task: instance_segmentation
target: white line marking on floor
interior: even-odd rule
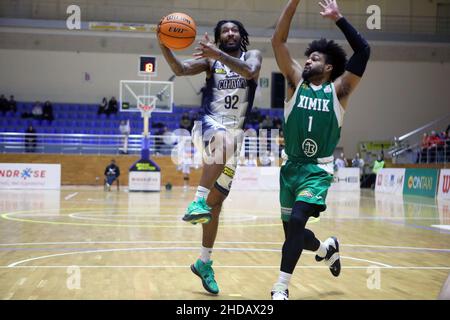
[[[189,268],[189,265],[155,265],[151,266],[145,265],[96,265],[77,265],[77,267],[82,268],[99,269],[130,268],[134,269],[138,268],[153,269],[163,268],[168,269],[172,268],[176,269],[183,268]],[[450,270],[450,266],[398,266],[386,267],[380,266],[379,269],[400,270]],[[49,265],[45,266],[41,265],[32,265],[28,266],[16,266],[12,267],[6,266],[0,266],[0,269],[66,269],[72,266],[60,265]],[[254,269],[280,269],[279,265],[270,266],[254,265],[246,265],[244,266],[214,266],[215,269]],[[302,265],[295,268],[304,269],[328,269],[328,266],[316,266]],[[342,269],[367,270],[368,266],[342,266]]]
[[[119,248],[107,249],[93,250],[70,252],[48,255],[35,257],[17,261],[8,265],[8,267],[15,267],[21,264],[33,261],[57,257],[72,255],[95,253],[108,252],[142,251],[183,251],[198,250],[198,247],[154,247],[152,248]],[[281,252],[281,249],[268,249],[246,248],[215,248],[216,251],[245,252]],[[356,261],[366,262],[370,264],[375,264],[384,267],[392,267],[392,266],[379,262],[364,259],[356,258],[345,256],[341,256],[341,258],[348,259]],[[310,254],[315,254],[310,252],[304,252]]]
[[[78,192],[74,192],[76,193],[73,193],[65,197],[65,200],[69,200],[73,198],[78,195]]]
[[[432,227],[445,230],[450,230],[450,225],[431,225],[431,227]]]

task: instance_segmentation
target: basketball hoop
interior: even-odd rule
[[[155,108],[155,105],[153,104],[147,105],[149,104],[138,104],[138,106],[137,106],[140,111],[143,118],[150,118],[151,114]]]

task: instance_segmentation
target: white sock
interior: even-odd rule
[[[210,191],[210,190],[201,186],[198,186],[195,196],[195,201],[197,201],[202,198],[206,198],[204,199],[206,200]]]
[[[213,248],[207,248],[203,246],[201,246],[201,253],[200,260],[205,263],[209,261],[210,261],[211,256]]]
[[[320,242],[320,246],[318,250],[316,252],[319,257],[324,258],[326,256],[327,252],[328,245],[322,242]]]
[[[286,290],[288,287],[289,283],[292,276],[292,274],[290,274],[280,271],[279,277],[277,283],[277,284],[281,284],[285,286]]]

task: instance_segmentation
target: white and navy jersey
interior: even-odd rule
[[[253,105],[257,84],[255,80],[248,80],[232,70],[227,66],[218,61],[214,61],[211,65],[211,72],[212,76],[206,81],[206,87],[202,104],[205,122],[212,120],[228,129],[242,129],[247,115],[251,112]],[[241,61],[245,61],[245,51],[240,57]]]

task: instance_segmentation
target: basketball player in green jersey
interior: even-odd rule
[[[333,168],[333,152],[339,141],[343,118],[349,97],[358,84],[365,70],[370,54],[370,46],[341,14],[335,0],[324,0],[325,4],[319,3],[323,10],[319,13],[325,18],[331,19],[344,34],[354,52],[347,64],[346,55],[343,49],[333,41],[322,39],[314,41],[310,44],[305,53],[307,60],[303,68],[292,58],[286,43],[293,17],[301,0],[290,0],[279,18],[272,40],[272,44],[278,65],[288,83],[288,95],[285,103],[284,118],[285,151],[287,159],[281,168],[280,179],[280,200],[282,217],[286,238],[282,248],[282,257],[279,277],[272,290],[272,300],[288,300],[288,283],[303,250],[316,251],[316,261],[326,261],[332,274],[337,277],[340,273],[339,243],[336,237],[331,237],[323,243],[315,237],[313,232],[305,228],[309,217],[318,217],[326,208],[325,202],[328,189],[332,180]]]

